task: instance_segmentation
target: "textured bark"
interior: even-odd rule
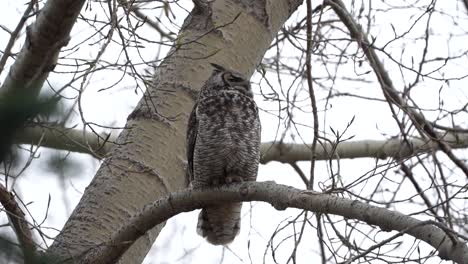
[[[212,69],[207,62],[214,62],[250,76],[271,42],[274,36],[281,26],[301,2],[297,1],[259,1],[260,5],[244,5],[238,1],[220,0],[216,1],[197,1],[197,5],[186,20],[174,47],[158,68],[155,75],[154,86],[150,88],[127,120],[127,129],[120,134],[117,140],[120,144],[114,146],[87,189],[62,231],[48,250],[48,254],[56,257],[79,260],[86,251],[108,240],[116,230],[147,203],[158,199],[170,192],[185,187],[184,164],[186,122],[194,101],[194,94],[208,77]],[[163,226],[161,223],[137,241],[121,259],[121,263],[138,263],[142,261]],[[266,12],[255,12],[257,8],[263,8]],[[261,14],[268,15],[267,19],[260,19]]]
[[[111,263],[138,237],[153,226],[166,220],[174,215],[210,205],[232,202],[247,201],[263,201],[269,203],[279,210],[290,208],[296,208],[308,210],[319,213],[334,214],[343,216],[349,219],[356,219],[371,225],[379,226],[383,231],[398,231],[424,241],[438,251],[441,258],[447,260],[452,260],[458,263],[468,263],[468,246],[454,237],[446,234],[446,228],[433,221],[421,221],[398,212],[374,206],[361,202],[326,194],[302,190],[272,182],[245,182],[241,184],[234,184],[209,190],[187,190],[173,193],[169,196],[145,206],[143,210],[129,221],[113,236],[103,248],[90,252],[84,263]]]

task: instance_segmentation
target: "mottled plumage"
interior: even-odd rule
[[[249,81],[244,78],[241,74],[227,70],[220,66],[213,64],[215,70],[202,88],[198,99],[190,115],[187,132],[187,158],[188,162],[187,177],[193,188],[209,186],[241,181],[256,181],[260,154],[259,150],[260,142],[260,124],[257,107],[254,100]],[[203,208],[199,216],[197,228],[197,233],[206,238],[212,245],[223,245],[231,243],[240,230],[240,222],[241,202],[213,207]]]

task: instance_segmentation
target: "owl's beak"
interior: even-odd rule
[[[216,70],[222,71],[226,71],[226,69],[222,66],[218,64],[214,63],[210,63],[212,67],[213,66]]]

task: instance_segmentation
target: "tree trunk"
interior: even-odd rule
[[[185,135],[187,118],[196,97],[196,92],[208,77],[212,69],[207,62],[214,62],[250,76],[268,48],[276,33],[291,14],[302,2],[297,0],[263,1],[216,0],[218,1],[195,1],[196,5],[186,20],[172,49],[157,69],[154,78],[154,85],[150,87],[133,112],[128,118],[125,130],[118,137],[119,144],[113,147],[108,157],[104,161],[65,226],[48,251],[48,255],[78,260],[83,253],[93,247],[107,241],[118,228],[146,204],[174,191],[185,187]],[[163,226],[159,225],[135,243],[121,259],[121,263],[141,263]]]

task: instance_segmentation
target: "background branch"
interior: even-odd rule
[[[91,132],[84,131],[80,129],[68,128],[58,125],[51,124],[49,125],[40,125],[27,127],[21,131],[18,132],[14,140],[16,144],[28,144],[35,145],[40,144],[41,146],[60,150],[65,150],[73,152],[84,153],[90,154],[99,159],[103,158],[104,155],[108,153],[112,145],[111,142],[115,142],[117,132],[113,134],[101,134],[101,135]]]
[[[57,149],[90,154],[100,159],[106,155],[117,138],[112,134],[98,134],[91,132],[84,132],[80,129],[66,128],[56,125],[42,125],[40,126],[28,127],[16,135],[15,144],[41,144],[41,146]],[[317,160],[361,158],[376,158],[383,159],[391,157],[396,158],[403,158],[412,156],[421,153],[438,150],[438,146],[437,142],[415,138],[409,140],[409,145],[401,140],[396,138],[387,140],[373,140],[347,141],[339,143],[336,147],[335,153],[333,144],[326,142],[317,145],[315,155]],[[287,163],[310,160],[310,146],[303,144],[270,142],[266,142],[261,144],[261,163],[265,164],[272,161]],[[444,135],[440,135],[438,140],[446,142],[452,148],[468,148],[468,133],[461,133],[457,134],[447,133]]]

